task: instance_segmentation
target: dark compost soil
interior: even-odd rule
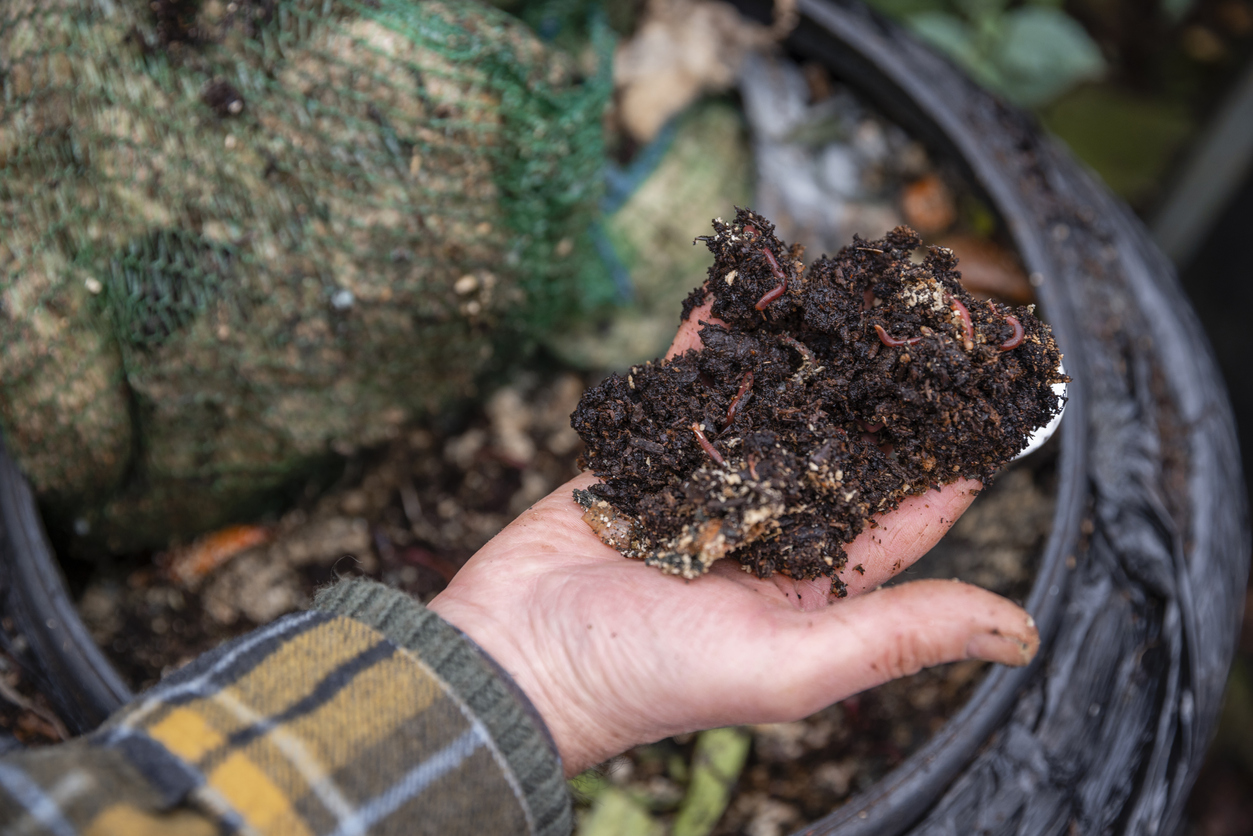
[[[1061,407],[1051,384],[1065,381],[1050,330],[1026,307],[1013,310],[976,299],[962,288],[952,251],[934,246],[915,259],[922,241],[904,226],[870,243],[857,238],[833,259],[823,256],[802,273],[802,248],[779,241],[770,222],[751,210],[738,210],[733,222],[714,221],[714,234],[703,239],[715,257],[708,281],[685,302],[684,317],[712,297],[712,321],[702,323],[703,350],[631,368],[626,376],[612,375],[584,396],[571,422],[587,446],[585,462],[604,482],[576,495],[588,522],[604,542],[667,573],[695,578],[726,555],[763,579],[777,571],[795,578],[831,577],[833,593],[843,594],[844,545],[861,533],[871,517],[960,475],[989,481]]]

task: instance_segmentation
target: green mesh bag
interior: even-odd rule
[[[607,58],[581,76],[573,60],[542,45],[526,27],[498,10],[467,2],[387,0],[5,0],[0,15],[0,426],[49,513],[114,551],[156,545],[256,511],[260,501],[336,452],[371,444],[471,393],[477,374],[522,338],[561,325],[595,289],[595,255],[586,229],[598,200],[603,151],[600,120],[611,90]]]

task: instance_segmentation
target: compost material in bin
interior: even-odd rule
[[[963,476],[988,481],[1062,406],[1051,385],[1066,381],[1051,331],[1027,307],[1014,309],[975,299],[961,287],[954,254],[945,248],[922,249],[918,235],[902,226],[876,241],[861,240],[804,268],[801,246],[782,243],[770,222],[750,210],[738,210],[734,222],[713,221],[714,234],[702,238],[715,257],[707,280],[684,304],[683,319],[712,298],[711,321],[700,320],[703,349],[632,367],[625,377],[614,374],[584,394],[571,423],[588,446],[584,462],[604,482],[574,494],[588,523],[605,544],[669,573],[695,578],[724,556],[764,579],[777,572],[799,579],[830,577],[834,593],[843,594],[844,549],[878,514],[892,510],[904,499]]]

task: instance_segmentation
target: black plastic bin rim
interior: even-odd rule
[[[1066,558],[1072,551],[1085,509],[1085,464],[1089,440],[1085,420],[1084,364],[1081,357],[1067,356],[1066,365],[1073,379],[1068,388],[1068,418],[1058,427],[1059,447],[1057,505],[1038,573],[1025,607],[1035,620],[1041,636],[1041,650],[1032,666],[1016,669],[996,665],[963,707],[927,743],[880,781],[801,833],[849,836],[899,834],[921,816],[963,769],[1008,713],[1023,685],[1035,674],[1060,617],[1061,592],[1066,580]],[[1028,274],[1042,279],[1035,283],[1040,304],[1061,348],[1079,343],[1077,318],[1062,289],[1047,280],[1053,266],[1019,189],[1006,180],[995,159],[984,153],[982,138],[937,96],[931,77],[920,74],[900,56],[898,44],[884,36],[884,25],[863,9],[851,9],[823,0],[798,0],[802,20],[786,47],[829,68],[843,82],[863,93],[871,93],[889,116],[954,160],[960,161],[974,185],[982,190],[1007,227]],[[769,4],[737,4],[758,15],[769,13]],[[936,59],[942,75],[959,71]]]
[[[90,731],[132,695],[130,690],[92,639],[72,603],[29,486],[0,438],[0,555],[5,613],[14,621],[15,630],[25,638],[39,670],[33,672],[69,730],[75,734]]]

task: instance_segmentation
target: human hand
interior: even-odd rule
[[[597,482],[586,472],[539,501],[473,556],[429,607],[471,637],[510,673],[546,720],[570,776],[634,745],[683,732],[726,725],[796,720],[860,691],[935,664],[970,658],[1020,665],[1031,661],[1039,644],[1034,623],[1022,608],[988,591],[955,581],[919,581],[879,590],[879,586],[925,554],[969,505],[981,485],[966,479],[906,500],[846,547],[849,567],[861,565],[864,574],[845,569],[848,598],[834,599],[827,580],[798,581],[779,575],[763,580],[742,571],[732,560],[716,561],[708,575],[689,582],[626,558],[600,541],[583,520],[571,492]],[[668,356],[699,346],[699,308],[680,329]]]

